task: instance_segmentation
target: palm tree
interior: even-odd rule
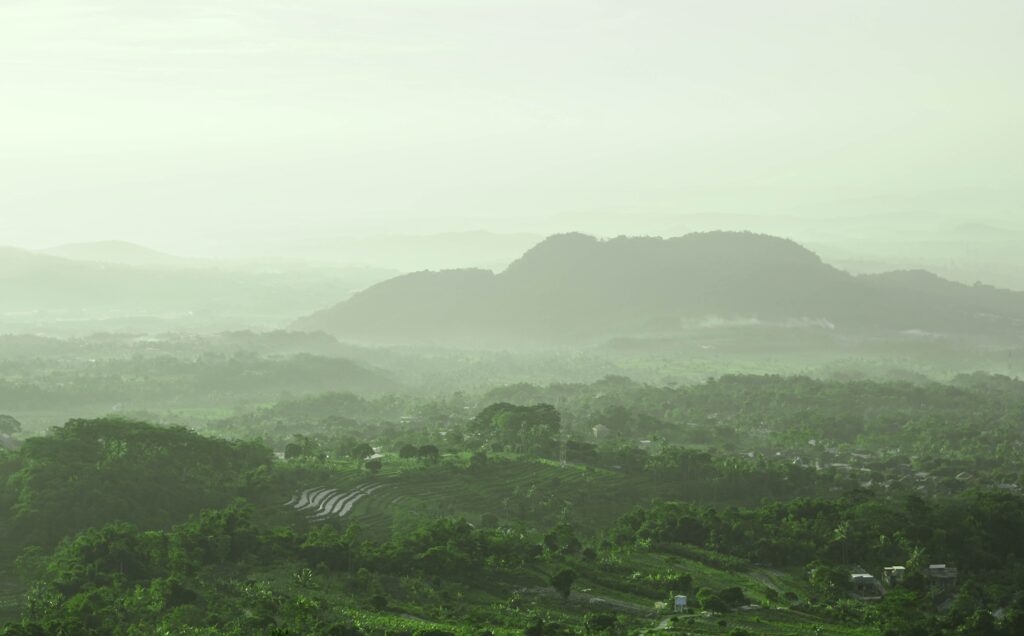
[[[844,520],[839,523],[833,532],[833,540],[841,543],[843,564],[847,565],[847,545],[849,536],[850,524],[848,520]]]

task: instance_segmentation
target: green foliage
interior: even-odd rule
[[[718,594],[707,588],[703,588],[698,591],[696,596],[699,606],[703,609],[710,612],[719,613],[729,610],[729,604]]]
[[[837,598],[845,595],[850,587],[850,569],[837,565],[831,565],[824,563],[816,562],[809,565],[810,580],[816,590],[827,598]]]
[[[179,408],[184,404],[231,406],[240,402],[265,401],[268,395],[278,397],[284,390],[300,394],[313,394],[340,389],[374,394],[398,388],[395,381],[382,372],[351,360],[307,354],[264,356],[253,353],[179,352],[112,355],[100,347],[88,365],[77,359],[77,352],[66,360],[28,365],[22,372],[5,377],[0,368],[0,403],[8,410],[20,412],[78,412],[110,409],[113,404],[133,409]],[[309,432],[305,430],[281,431],[280,433]]]
[[[582,544],[576,536],[572,525],[567,523],[560,523],[544,536],[543,543],[546,549],[554,553],[572,555],[578,554],[582,548]]]
[[[522,385],[493,390],[483,400],[515,398],[529,403],[546,402],[554,403],[574,433],[591,437],[591,428],[600,425],[609,429],[612,443],[660,438],[678,443],[721,446],[743,444],[772,449],[790,448],[796,457],[820,456],[821,446],[808,446],[809,439],[828,446],[853,445],[861,450],[888,453],[900,448],[903,454],[974,463],[982,459],[990,468],[993,460],[1005,467],[1024,460],[1024,450],[1014,444],[1018,415],[1024,408],[1024,382],[1003,376],[976,374],[957,376],[950,384],[921,380],[869,381],[770,375],[725,375],[698,383],[667,386],[638,383],[618,376],[587,384],[556,383],[546,387]],[[485,409],[474,421],[473,426],[486,428],[491,418],[502,409],[500,402]]]
[[[14,498],[13,521],[22,536],[42,545],[51,545],[66,534],[119,519],[145,527],[159,527],[183,520],[200,509],[224,505],[247,489],[259,470],[270,466],[270,451],[259,445],[206,438],[182,428],[162,428],[138,422],[115,419],[72,420],[46,437],[29,438],[19,453],[19,467],[5,486]]]
[[[416,452],[416,456],[424,460],[428,463],[434,464],[438,462],[440,458],[440,450],[435,446],[431,444],[427,444],[418,448]]]
[[[349,456],[353,459],[360,461],[371,457],[374,453],[373,448],[368,444],[364,442],[356,445],[349,451]]]
[[[10,563],[21,545],[39,544],[22,552],[16,567],[26,585],[19,633],[124,634],[476,633],[482,625],[497,633],[633,633],[651,626],[651,603],[682,592],[718,617],[678,616],[674,627],[693,633],[775,633],[1015,635],[1024,621],[1016,596],[1023,579],[1017,562],[1024,529],[1024,500],[1001,482],[1018,469],[1002,462],[1017,455],[1008,424],[1020,413],[1017,383],[969,376],[952,388],[733,377],[695,387],[655,388],[612,377],[594,385],[513,390],[559,405],[517,406],[497,402],[468,421],[463,397],[415,404],[337,396],[288,402],[263,412],[258,422],[295,418],[288,427],[310,422],[315,434],[281,434],[290,461],[274,463],[268,449],[257,444],[208,439],[187,430],[120,420],[75,421],[0,458],[0,535]],[[659,437],[641,447],[631,436],[708,429],[710,439],[763,443],[810,454],[806,434],[870,443],[882,421],[914,440],[914,448],[945,449],[927,442],[933,424],[937,439],[954,439],[962,399],[1000,422],[1003,447],[975,460],[973,472],[984,477],[941,488],[895,483],[883,488],[831,470],[798,466],[770,454],[687,447]],[[381,487],[343,518],[314,523],[283,503],[294,492],[320,485],[347,487],[368,480],[359,467],[374,471]],[[874,573],[896,563],[908,566],[908,577],[874,606],[849,597],[849,572],[856,564]],[[930,562],[947,561],[961,568],[960,588],[944,592],[920,573]],[[556,461],[560,436],[587,431],[594,421],[615,431],[610,440],[565,443],[567,464]],[[327,460],[323,448],[361,452],[376,445],[387,458],[362,462]],[[873,474],[883,474],[905,458],[878,454]],[[744,605],[785,600],[792,609],[736,609]],[[871,411],[854,418],[860,400],[874,400]],[[414,413],[410,420],[378,415]]]
[[[351,581],[351,589],[375,613],[390,611],[392,595],[381,586],[381,576],[443,577],[447,580],[478,581],[485,571],[492,575],[513,563],[524,563],[531,546],[524,538],[490,530],[479,530],[462,521],[442,520],[385,544],[369,544],[358,541],[353,530],[341,533],[327,525],[316,526],[301,536],[255,525],[252,507],[239,503],[220,510],[205,511],[192,520],[165,531],[146,531],[122,522],[90,529],[63,541],[45,561],[27,598],[25,617],[29,623],[86,634],[132,634],[164,627],[219,625],[229,634],[263,633],[271,627],[286,628],[295,633],[309,633],[313,625],[333,625],[348,629],[334,605],[326,602],[337,590],[339,574]],[[251,580],[252,575],[270,564],[280,567],[285,575],[278,581]]]
[[[477,470],[482,470],[488,465],[488,457],[486,453],[487,452],[479,451],[472,454],[470,458],[470,467]]]
[[[615,614],[588,614],[584,620],[584,629],[589,634],[614,633],[619,626],[619,620]]]
[[[551,577],[550,584],[563,598],[568,599],[572,590],[572,586],[577,577],[577,573],[572,568],[563,568]]]
[[[1005,571],[1009,559],[1019,551],[1018,537],[1024,535],[1024,500],[1016,495],[992,492],[970,492],[951,498],[927,503],[917,498],[906,500],[877,499],[867,492],[853,492],[839,499],[825,500],[802,499],[768,504],[754,510],[731,509],[721,513],[712,507],[680,503],[663,503],[622,516],[611,535],[620,544],[642,541],[689,544],[717,550],[752,561],[782,566],[795,565],[806,566],[816,559],[832,567],[819,568],[815,580],[821,591],[839,594],[844,589],[838,567],[845,564],[845,555],[836,546],[835,528],[843,526],[848,549],[863,565],[882,566],[907,563],[916,553],[914,545],[923,546],[928,554],[952,557],[975,570]],[[888,536],[902,537],[895,547],[879,538]]]
[[[507,403],[497,403],[489,406],[479,413],[469,425],[469,429],[477,440],[489,446],[508,448],[517,452],[530,455],[550,455],[561,428],[561,418],[557,410],[549,404],[540,404],[532,406],[519,406]]]

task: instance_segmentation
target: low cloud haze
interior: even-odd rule
[[[856,219],[902,217],[910,228],[954,230],[963,223],[1014,224],[1021,212],[1024,165],[1015,159],[1024,139],[1017,113],[1024,111],[1024,86],[1017,77],[1024,57],[1024,6],[1016,2],[720,2],[559,0],[475,3],[452,0],[280,4],[269,0],[164,3],[49,0],[0,4],[0,123],[0,229],[5,243],[37,248],[74,241],[125,239],[190,256],[298,255],[323,238],[484,230],[542,235],[557,231],[670,234],[708,226],[747,226],[828,244],[827,228],[811,227],[825,217]]]
[[[573,634],[1021,636],[1024,632],[1024,161],[1023,2],[1003,0],[0,0],[0,636],[186,634],[199,636]]]

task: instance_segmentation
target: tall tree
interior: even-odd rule
[[[564,568],[550,578],[550,585],[566,600],[570,597],[572,586],[576,579],[577,575],[575,571],[569,568]]]
[[[22,425],[18,420],[9,415],[0,414],[0,434],[13,435],[22,431]]]

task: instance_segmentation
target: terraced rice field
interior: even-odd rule
[[[304,511],[312,521],[321,521],[331,518],[345,518],[353,509],[356,503],[386,486],[386,484],[370,482],[347,489],[330,488],[321,486],[308,489],[299,493],[286,503],[285,507],[291,507],[298,511]]]

